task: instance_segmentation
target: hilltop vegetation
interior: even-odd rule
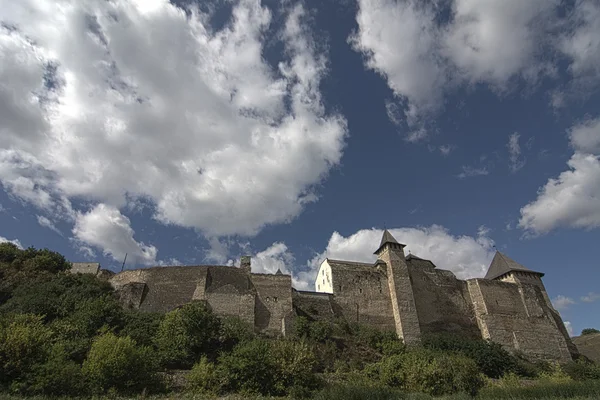
[[[0,246],[0,390],[7,393],[29,396],[33,395],[70,396],[160,394],[179,390],[209,396],[232,394],[286,396],[297,398],[345,399],[358,398],[405,398],[404,393],[417,392],[434,396],[461,394],[468,396],[493,392],[497,396],[516,391],[526,392],[534,389],[519,387],[522,378],[562,388],[573,394],[600,394],[600,368],[591,362],[580,360],[561,366],[530,362],[517,355],[511,355],[494,343],[442,335],[425,336],[420,348],[407,349],[393,332],[380,332],[364,326],[351,326],[341,320],[334,323],[297,318],[294,335],[286,338],[269,338],[256,335],[250,326],[236,318],[218,318],[203,302],[194,302],[166,314],[154,314],[122,309],[110,285],[94,276],[69,274],[70,264],[59,254],[48,250],[20,249],[7,242]],[[175,376],[185,376],[182,383]]]

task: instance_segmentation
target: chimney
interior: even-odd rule
[[[251,256],[242,256],[240,262],[240,268],[245,271],[249,274],[251,273]]]

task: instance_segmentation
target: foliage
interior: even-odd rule
[[[0,321],[0,383],[8,383],[14,380],[19,380],[32,371],[35,364],[42,362],[46,357],[49,350],[49,342],[52,336],[52,332],[43,323],[42,317],[28,314],[17,314],[17,315],[6,317]]]
[[[161,358],[161,362],[164,366],[174,368],[189,368],[203,355],[211,353],[218,346],[220,327],[220,321],[207,307],[205,303],[197,301],[187,304],[176,310],[169,312],[160,323],[155,342]]]
[[[92,392],[97,393],[106,393],[114,391],[123,392],[138,392],[146,388],[154,388],[157,378],[153,372],[156,368],[154,356],[148,347],[138,346],[130,337],[118,337],[112,333],[107,333],[95,339],[88,355],[82,366],[82,372]]]
[[[137,310],[128,310],[123,313],[123,321],[122,326],[119,332],[119,336],[128,336],[134,340],[137,344],[145,346],[154,346],[154,339],[161,323],[164,318],[164,314],[160,313],[141,312]]]
[[[568,363],[562,366],[562,370],[570,377],[574,380],[578,381],[591,380],[596,380],[600,379],[600,366],[592,362],[583,360],[576,360]]]
[[[35,366],[33,372],[29,377],[28,386],[26,390],[29,393],[37,393],[55,396],[59,395],[76,396],[86,392],[86,387],[81,369],[81,365],[69,358],[69,354],[62,343],[58,343],[52,347],[48,359],[43,363]]]
[[[301,388],[311,390],[319,386],[319,382],[316,377],[315,372],[317,364],[317,359],[313,349],[306,341],[278,340],[272,343],[271,348],[271,352],[276,372],[276,393],[286,393],[290,387],[294,387],[297,391]]]
[[[190,391],[203,394],[214,395],[220,391],[222,384],[219,373],[216,366],[205,357],[202,357],[193,367],[191,371],[186,377],[187,387]]]
[[[296,318],[295,325],[295,333],[298,338],[310,339],[317,342],[324,343],[332,338],[333,330],[332,324],[326,321],[312,321],[303,316],[301,316]]]
[[[600,381],[578,382],[573,381],[558,383],[543,381],[525,386],[502,387],[494,386],[482,389],[478,397],[482,399],[496,399],[500,400],[505,399],[515,400],[524,399],[582,399],[590,400],[600,398]]]
[[[600,333],[600,330],[593,328],[586,328],[582,330],[581,335],[587,335],[591,334]]]
[[[433,395],[440,395],[464,392],[473,395],[477,393],[484,383],[476,364],[473,360],[460,354],[424,349],[415,349],[402,354],[385,357],[379,364],[379,372],[381,381],[389,386],[417,392],[422,392]]]
[[[239,343],[250,341],[255,338],[253,326],[237,317],[230,317],[221,317],[220,342],[224,351],[229,351]]]
[[[226,390],[232,392],[242,391],[248,393],[262,394],[267,395],[276,394],[276,378],[275,371],[276,367],[271,352],[271,347],[268,341],[261,339],[255,339],[253,341],[242,343],[235,347],[231,353],[225,353],[220,357],[219,362],[224,378]]]
[[[522,366],[518,359],[509,353],[497,343],[478,339],[468,339],[456,335],[446,334],[437,334],[435,335],[424,335],[422,339],[422,343],[425,348],[437,350],[458,352],[472,359],[476,362],[479,369],[487,376],[493,378],[498,378],[509,372],[514,372],[526,374],[526,369]]]

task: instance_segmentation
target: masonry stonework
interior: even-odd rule
[[[553,307],[542,281],[543,273],[531,271],[497,251],[485,278],[459,280],[452,272],[439,269],[430,261],[411,254],[405,257],[403,246],[386,230],[376,254],[378,258],[375,264],[328,259],[323,261],[315,279],[316,292],[300,291],[293,289],[291,276],[278,272],[273,275],[251,273],[250,257],[243,257],[240,268],[221,266],[178,266],[128,270],[115,275],[105,274],[115,289],[124,307],[153,312],[168,312],[194,300],[206,301],[216,314],[228,316],[236,316],[253,325],[256,331],[274,335],[286,334],[293,330],[294,320],[298,315],[314,320],[344,320],[349,323],[368,325],[381,330],[395,331],[408,345],[418,344],[424,334],[448,332],[471,338],[481,338],[497,342],[509,351],[522,353],[532,359],[567,362],[578,352],[570,339],[560,315]],[[91,273],[99,275],[99,264],[73,264],[73,273]]]

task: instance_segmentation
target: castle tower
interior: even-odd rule
[[[539,287],[546,302],[549,308],[554,310],[551,302],[541,278],[545,275],[543,273],[534,271],[527,268],[513,260],[501,252],[497,251],[487,272],[485,279],[498,280],[505,282],[515,283],[519,285],[524,284],[532,284]]]
[[[405,245],[399,243],[386,228],[383,234],[379,248],[374,252],[380,260],[386,263],[389,288],[397,335],[403,339],[404,343],[409,346],[414,345],[419,343],[421,334],[410,277],[403,249]]]
[[[513,283],[521,287],[520,291],[523,292],[522,285],[527,284],[533,285],[539,288],[552,317],[557,327],[565,339],[568,349],[572,356],[575,356],[578,352],[576,348],[573,344],[558,311],[553,306],[542,280],[544,273],[534,271],[529,269],[513,260],[501,252],[497,251],[487,272],[485,279],[496,280]]]

